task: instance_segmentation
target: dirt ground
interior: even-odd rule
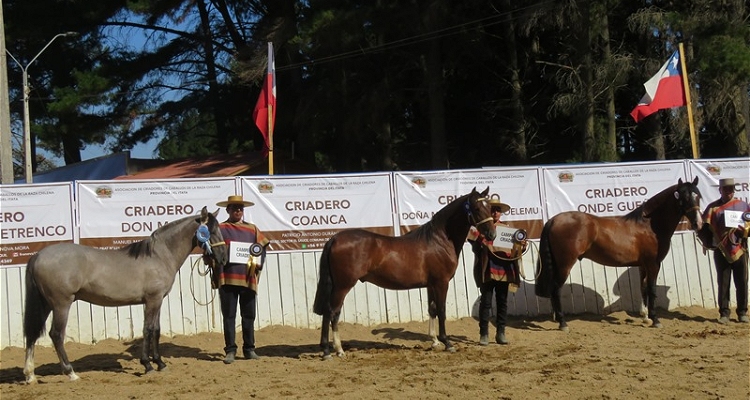
[[[607,399],[746,399],[750,397],[750,325],[733,322],[725,326],[716,324],[717,310],[684,308],[667,312],[661,310],[663,329],[646,327],[640,319],[621,311],[606,316],[590,315],[570,316],[570,333],[556,331],[556,323],[546,318],[524,319],[512,316],[507,332],[511,345],[479,347],[477,322],[470,318],[449,322],[446,329],[458,348],[456,354],[430,348],[426,322],[368,327],[343,323],[341,331],[346,357],[322,362],[318,345],[319,331],[275,326],[255,332],[260,360],[239,359],[232,365],[223,365],[223,338],[217,333],[162,338],[162,354],[169,367],[165,371],[146,375],[138,360],[142,341],[122,342],[108,340],[93,345],[67,344],[66,349],[81,380],[70,383],[61,373],[54,350],[49,347],[36,347],[38,385],[23,385],[23,349],[8,347],[0,355],[0,396],[4,399],[145,399],[203,399],[218,396],[222,398],[297,398],[418,399],[453,398],[533,399],[546,398]]]

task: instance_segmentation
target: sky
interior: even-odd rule
[[[155,138],[144,144],[140,143],[130,150],[130,154],[131,158],[141,158],[150,159],[154,158],[154,152],[158,143],[161,138]],[[81,151],[81,155],[82,161],[106,155],[113,154],[103,146],[93,145],[88,145],[85,149]]]

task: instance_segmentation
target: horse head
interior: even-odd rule
[[[488,200],[489,186],[482,192],[477,192],[475,187],[468,196],[464,206],[468,216],[471,225],[475,226],[484,237],[491,241],[495,239],[496,235],[495,225],[491,213],[491,209]]]
[[[201,211],[198,230],[196,232],[196,244],[204,250],[204,260],[213,259],[217,265],[224,265],[228,257],[226,245],[220,230],[217,218],[219,212],[219,208],[213,213],[209,213],[204,205]]]
[[[691,225],[691,229],[698,232],[702,227],[703,223],[700,208],[700,201],[702,196],[697,186],[698,180],[697,175],[692,182],[683,182],[681,178],[678,180],[678,184],[674,192],[674,196],[678,203],[681,214],[687,218]]]

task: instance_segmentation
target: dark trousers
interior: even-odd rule
[[[480,335],[488,334],[489,321],[491,314],[493,291],[495,295],[496,307],[496,325],[498,330],[504,330],[507,320],[507,302],[509,283],[501,281],[490,280],[480,285],[480,296],[479,319]]]
[[[221,310],[223,317],[223,323],[225,346],[225,353],[236,352],[238,347],[235,340],[236,335],[235,331],[236,323],[237,306],[239,301],[243,342],[242,346],[244,354],[255,349],[254,327],[254,323],[256,316],[256,293],[249,288],[230,285],[224,285],[219,288],[219,295]]]
[[[730,307],[729,309],[731,281],[733,277],[736,291],[737,311],[738,316],[746,315],[748,310],[748,255],[746,253],[736,261],[732,263],[728,262],[720,251],[716,250],[714,253],[714,260],[717,273],[718,289],[718,303],[720,315],[729,317],[730,313]]]

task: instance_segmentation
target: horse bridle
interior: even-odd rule
[[[467,214],[469,218],[469,222],[476,227],[481,224],[489,222],[493,222],[494,223],[492,216],[486,218],[479,221],[476,221],[474,214],[471,210],[468,200],[465,204],[465,207]],[[486,201],[488,199],[483,197],[482,198],[478,198],[477,197],[476,202],[482,201]]]
[[[695,206],[688,208],[687,209],[683,208],[683,215],[686,216],[692,211],[696,211],[700,212],[700,207],[699,205],[695,205]],[[675,192],[675,197],[677,197],[680,203],[681,207],[683,202],[679,197],[679,196],[677,192]],[[691,190],[689,193],[692,196],[694,194],[700,197],[700,194],[695,192]]]
[[[206,224],[201,224],[198,228],[196,232],[196,237],[198,244],[204,251],[204,256],[213,255],[212,247],[223,246],[227,244],[224,242],[218,242],[210,243],[210,232]]]

